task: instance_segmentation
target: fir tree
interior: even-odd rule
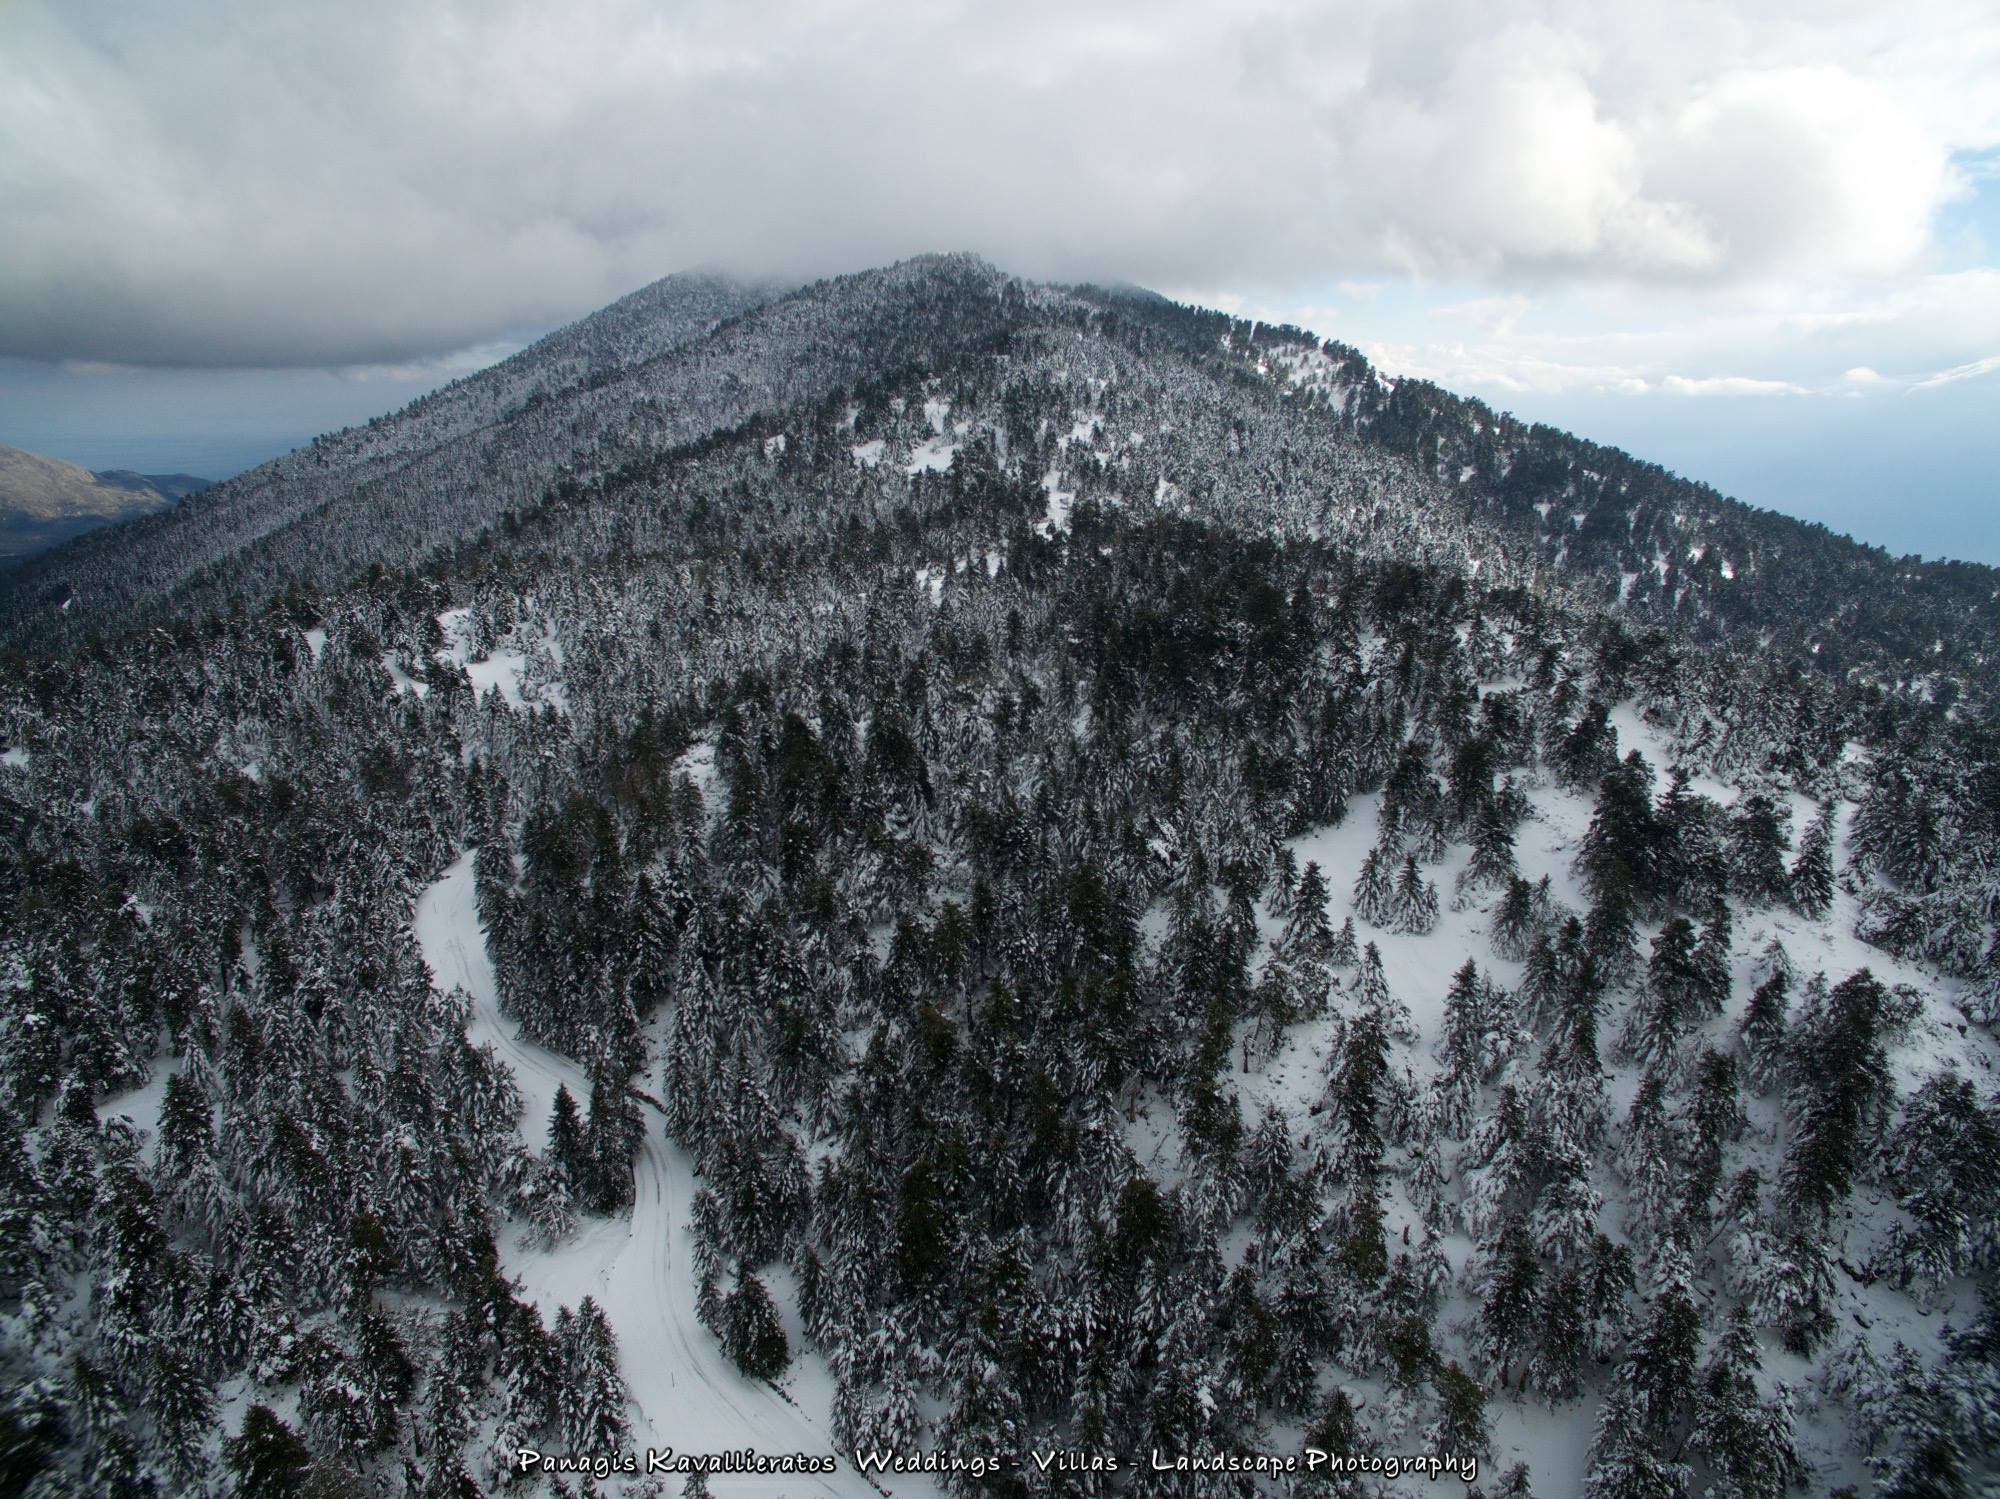
[[[1784,1072],[1784,1047],[1787,1030],[1787,997],[1790,985],[1789,975],[1783,972],[1774,972],[1755,989],[1740,1024],[1739,1033],[1746,1060],[1747,1078],[1757,1093],[1767,1093],[1778,1084]]]
[[[1758,1324],[1777,1330],[1786,1349],[1800,1357],[1811,1357],[1833,1333],[1833,1268],[1828,1248],[1820,1234],[1798,1227],[1772,1229],[1754,1221],[1741,1224],[1731,1241],[1729,1279],[1732,1288],[1743,1297]]]
[[[1694,1293],[1692,1266],[1685,1251],[1673,1239],[1667,1239],[1655,1259],[1647,1319],[1633,1343],[1630,1357],[1618,1372],[1617,1383],[1631,1394],[1635,1415],[1664,1450],[1674,1450],[1693,1405],[1701,1337],[1701,1317]]]
[[[1339,1133],[1340,1174],[1345,1178],[1358,1178],[1371,1186],[1381,1168],[1383,1145],[1377,1118],[1386,1073],[1389,1040],[1381,1007],[1372,1005],[1363,1008],[1344,1026],[1327,1091],[1327,1110]]]
[[[1336,1385],[1329,1390],[1305,1432],[1304,1445],[1308,1454],[1317,1453],[1334,1458],[1344,1458],[1359,1452],[1362,1446],[1361,1423],[1352,1398],[1342,1387]],[[1361,1492],[1361,1485],[1355,1477],[1336,1470],[1327,1476],[1323,1486],[1328,1492],[1339,1495],[1353,1495]]]
[[[1444,1004],[1444,1023],[1438,1046],[1439,1071],[1436,1086],[1441,1105],[1440,1125],[1450,1138],[1462,1138],[1470,1127],[1484,1073],[1483,1044],[1487,1035],[1485,989],[1472,960],[1468,959],[1455,974]]]
[[[1810,920],[1820,920],[1830,908],[1834,889],[1832,806],[1830,801],[1822,807],[1803,835],[1788,875],[1789,898],[1795,910]]]
[[[1699,1375],[1689,1447],[1717,1475],[1713,1492],[1721,1499],[1781,1499],[1808,1476],[1806,1466],[1796,1447],[1789,1396],[1782,1389],[1768,1402],[1758,1386],[1761,1366],[1753,1324],[1746,1309],[1735,1310]]]
[[[1684,1184],[1678,1162],[1679,1151],[1665,1112],[1665,1081],[1660,1073],[1650,1069],[1643,1074],[1626,1118],[1621,1165],[1628,1183],[1627,1220],[1633,1232],[1648,1243],[1670,1232],[1676,1223]]]
[[[1717,902],[1703,926],[1694,953],[1694,963],[1697,979],[1694,996],[1701,1018],[1711,1018],[1724,1013],[1731,991],[1732,920],[1727,902]]]
[[[1656,1440],[1651,1433],[1634,1391],[1615,1386],[1602,1407],[1591,1449],[1583,1492],[1587,1499],[1688,1499],[1690,1474],[1686,1466],[1663,1456]]]
[[[1583,979],[1588,956],[1582,925],[1572,917],[1564,920],[1559,929],[1536,936],[1527,954],[1520,996],[1522,1008],[1538,1030],[1546,1030],[1572,998]]]
[[[775,1379],[789,1363],[790,1356],[786,1338],[777,1310],[762,1282],[754,1274],[742,1274],[722,1304],[723,1349],[745,1374],[758,1378]]]
[[[198,1364],[186,1352],[167,1346],[155,1347],[145,1394],[145,1407],[156,1423],[173,1469],[183,1482],[193,1482],[202,1467],[203,1447],[214,1417],[214,1393]]]
[[[1389,870],[1389,856],[1382,842],[1371,848],[1362,865],[1352,897],[1353,908],[1362,918],[1377,926],[1386,927],[1392,924],[1394,917],[1393,897],[1395,886]]]
[[[1930,1303],[1954,1277],[1970,1270],[1975,1255],[1994,1242],[1993,1224],[2000,1221],[2000,1113],[1982,1103],[1972,1082],[1948,1071],[1930,1078],[1906,1103],[1903,1116],[1886,1141],[1876,1164],[1892,1188],[1906,1221],[1895,1226],[1884,1254],[1900,1285],[1915,1287],[1921,1305]]]
[[[1359,951],[1352,916],[1344,919],[1342,927],[1335,933],[1328,955],[1328,962],[1339,967],[1352,967],[1358,960]]]
[[[1497,797],[1486,797],[1480,804],[1473,823],[1470,860],[1455,882],[1453,904],[1455,909],[1465,909],[1492,891],[1506,889],[1517,876],[1514,829]]]
[[[1600,982],[1609,990],[1623,989],[1640,971],[1638,933],[1634,917],[1635,901],[1632,887],[1620,878],[1600,885],[1588,914],[1584,930],[1584,947],[1595,967]]]
[[[1287,954],[1331,962],[1335,949],[1335,935],[1328,921],[1327,910],[1331,893],[1317,863],[1309,861],[1299,879],[1280,941],[1281,947]]]
[[[1432,1376],[1439,1407],[1437,1419],[1425,1433],[1425,1443],[1432,1451],[1472,1459],[1484,1459],[1491,1450],[1491,1434],[1485,1411],[1485,1393],[1477,1381],[1452,1360],[1437,1366]]]
[[[1357,973],[1350,982],[1350,990],[1356,1012],[1376,1017],[1382,1031],[1391,1041],[1415,1042],[1417,1035],[1408,1007],[1393,995],[1388,985],[1380,952],[1374,942],[1366,944],[1357,966]]]
[[[565,1086],[559,1085],[553,1102],[548,1135],[546,1158],[559,1174],[568,1191],[574,1194],[587,1192],[590,1185],[590,1161],[583,1124],[574,1098]]]
[[[1579,1144],[1561,1140],[1552,1146],[1553,1161],[1529,1219],[1529,1233],[1539,1253],[1560,1264],[1581,1256],[1595,1240],[1602,1199],[1585,1175],[1585,1161]]]
[[[1713,1200],[1722,1184],[1724,1148],[1738,1133],[1745,1122],[1734,1057],[1711,1049],[1704,1051],[1695,1067],[1693,1088],[1687,1104],[1686,1125],[1683,1134],[1687,1142],[1686,1164],[1687,1178],[1683,1199],[1694,1224],[1708,1223]]]
[[[1580,790],[1595,787],[1616,765],[1617,730],[1608,723],[1609,708],[1602,700],[1593,698],[1575,723],[1563,733],[1550,755],[1551,764],[1560,780],[1566,785]]]
[[[246,1412],[240,1434],[224,1443],[225,1465],[236,1480],[235,1492],[249,1499],[288,1499],[303,1494],[310,1452],[293,1431],[267,1406],[256,1402]]]
[[[1484,1360],[1504,1389],[1517,1362],[1531,1358],[1537,1340],[1540,1267],[1525,1229],[1515,1223],[1503,1231],[1487,1272],[1479,1317],[1479,1345]]]
[[[589,1120],[583,1132],[582,1150],[588,1198],[596,1212],[619,1213],[631,1205],[633,1190],[633,1160],[639,1149],[643,1127],[638,1111],[627,1089],[602,1072],[593,1079]],[[551,1119],[552,1147],[556,1121]]]
[[[558,1317],[556,1333],[565,1373],[557,1396],[563,1437],[571,1452],[611,1452],[623,1444],[627,1430],[625,1385],[619,1373],[616,1340],[605,1315],[594,1300],[586,1295],[573,1313],[564,1307]]]
[[[1288,921],[1296,914],[1299,871],[1295,854],[1288,845],[1279,844],[1273,855],[1271,887],[1271,915],[1281,921]]]
[[[1528,1375],[1534,1387],[1553,1403],[1574,1398],[1580,1392],[1582,1371],[1591,1353],[1590,1311],[1585,1273],[1579,1266],[1564,1266],[1551,1275],[1544,1284],[1539,1306],[1537,1344]]]
[[[1608,892],[1630,892],[1619,898],[1636,898],[1652,889],[1658,835],[1650,802],[1651,770],[1635,749],[1618,766],[1602,777],[1592,818],[1579,847],[1575,867],[1595,901],[1603,899]]]
[[[1394,890],[1389,909],[1390,923],[1396,931],[1411,935],[1425,935],[1435,928],[1439,915],[1438,900],[1435,886],[1423,878],[1413,854],[1406,856]]]
[[[1753,794],[1745,798],[1731,813],[1730,830],[1732,885],[1745,898],[1762,906],[1787,900],[1790,886],[1784,862],[1789,817],[1767,795]]]
[[[1533,896],[1533,886],[1517,875],[1508,880],[1501,900],[1495,907],[1491,921],[1490,936],[1495,953],[1505,960],[1524,961],[1539,928]]]
[[[1823,1223],[1846,1196],[1866,1148],[1868,1128],[1883,1114],[1893,1093],[1882,1037],[1887,993],[1865,968],[1832,989],[1823,1008],[1802,1015],[1792,1039],[1788,1106],[1792,1131],[1784,1162],[1783,1187],[1787,1205],[1804,1219]]]
[[[1629,1016],[1624,1039],[1627,1052],[1644,1064],[1658,1068],[1672,1068],[1681,1042],[1704,1008],[1704,980],[1696,959],[1697,935],[1692,923],[1677,915],[1668,920],[1654,939],[1645,988]]]

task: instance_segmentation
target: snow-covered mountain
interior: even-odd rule
[[[1426,539],[1473,556],[1500,551],[1533,576],[1557,581],[1635,623],[1733,644],[1897,695],[1968,694],[1987,711],[2000,659],[2000,571],[1981,565],[1896,558],[1809,524],[1745,506],[1623,454],[1544,427],[1530,427],[1423,382],[1384,379],[1355,351],[1289,328],[1252,325],[1127,288],[1057,287],[1021,282],[970,256],[938,256],[789,290],[700,276],[671,276],[396,414],[328,437],[218,488],[198,505],[86,542],[0,583],[0,639],[52,644],[174,613],[197,614],[289,586],[337,587],[372,567],[419,568],[542,501],[560,485],[597,482],[751,420],[781,425],[850,385],[917,370],[932,374],[1035,367],[1053,350],[1142,389],[1133,398],[1170,404],[1185,418],[1180,439],[1155,446],[1160,478],[1225,513],[1265,512],[1371,539],[1390,515],[1388,546],[1405,545],[1411,513],[1422,512]]]
[[[445,1493],[582,1487],[578,1473],[508,1477],[517,1449],[598,1466],[599,1492],[649,1492],[620,1455],[746,1453],[704,1480],[716,1495],[1432,1493],[1390,1460],[1448,1458],[1486,1494],[1984,1493],[1998,1444],[2000,751],[1991,728],[1992,571],[1891,559],[1434,390],[1384,381],[1349,351],[1121,290],[1043,287],[949,256],[788,291],[673,278],[401,413],[31,565],[4,598],[9,637],[37,653],[0,659],[0,1360],[9,1381],[0,1464],[23,1485]],[[1355,1458],[1356,1471],[1306,1471],[1309,1450]]]

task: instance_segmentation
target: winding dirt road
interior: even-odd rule
[[[585,1218],[572,1238],[551,1252],[527,1244],[518,1224],[502,1226],[502,1265],[546,1315],[589,1294],[603,1307],[618,1336],[624,1373],[635,1409],[634,1445],[695,1453],[752,1449],[768,1455],[833,1451],[823,1414],[793,1404],[767,1384],[746,1379],[731,1365],[696,1316],[694,1279],[686,1256],[675,1253],[686,1231],[684,1207],[695,1190],[690,1163],[649,1118],[636,1171],[636,1202],[628,1219]],[[461,985],[473,1001],[466,1033],[475,1045],[489,1044],[513,1073],[523,1095],[522,1131],[531,1147],[542,1147],[557,1088],[566,1085],[581,1104],[589,1097],[589,1082],[574,1064],[524,1040],[499,1012],[493,970],[477,920],[472,855],[468,852],[422,893],[417,903],[413,930],[435,983],[445,989]],[[834,1476],[713,1475],[710,1482],[716,1494],[821,1495],[836,1499],[878,1499],[882,1491],[843,1461]],[[937,1490],[902,1481],[895,1491],[911,1498]]]

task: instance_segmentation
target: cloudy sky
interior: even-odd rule
[[[1022,274],[1126,280],[1358,343],[1389,372],[1422,375],[1899,550],[2000,558],[2000,10],[1989,0],[1896,4],[1521,0],[953,3],[949,0],[468,0],[269,5],[268,0],[0,0],[0,441],[107,465],[222,471],[392,406],[657,276],[694,264],[800,276],[856,268],[928,249],[971,248]]]

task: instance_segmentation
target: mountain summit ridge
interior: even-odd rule
[[[1891,693],[1986,697],[2000,634],[2000,571],[1979,564],[1897,558],[1809,523],[1745,505],[1615,449],[1511,417],[1422,381],[1383,378],[1358,351],[1301,331],[1182,306],[1142,288],[1033,283],[965,252],[924,256],[787,289],[703,272],[666,277],[387,417],[323,437],[165,514],[78,541],[0,581],[0,641],[33,649],[294,587],[335,588],[377,563],[395,570],[431,564],[532,508],[563,483],[586,484],[756,419],[776,429],[864,386],[907,382],[1000,360],[1017,372],[1051,362],[1054,336],[1117,346],[1105,368],[1160,366],[1158,385],[1199,385],[1203,415],[1228,428],[1232,411],[1273,416],[1250,441],[1253,471],[1217,469],[1206,453],[1192,458],[1210,498],[1277,511],[1297,501],[1277,471],[1308,452],[1319,475],[1345,476],[1427,512],[1432,530],[1453,532],[1642,626],[1685,629],[1694,639],[1754,641],[1810,671],[1852,676]]]

